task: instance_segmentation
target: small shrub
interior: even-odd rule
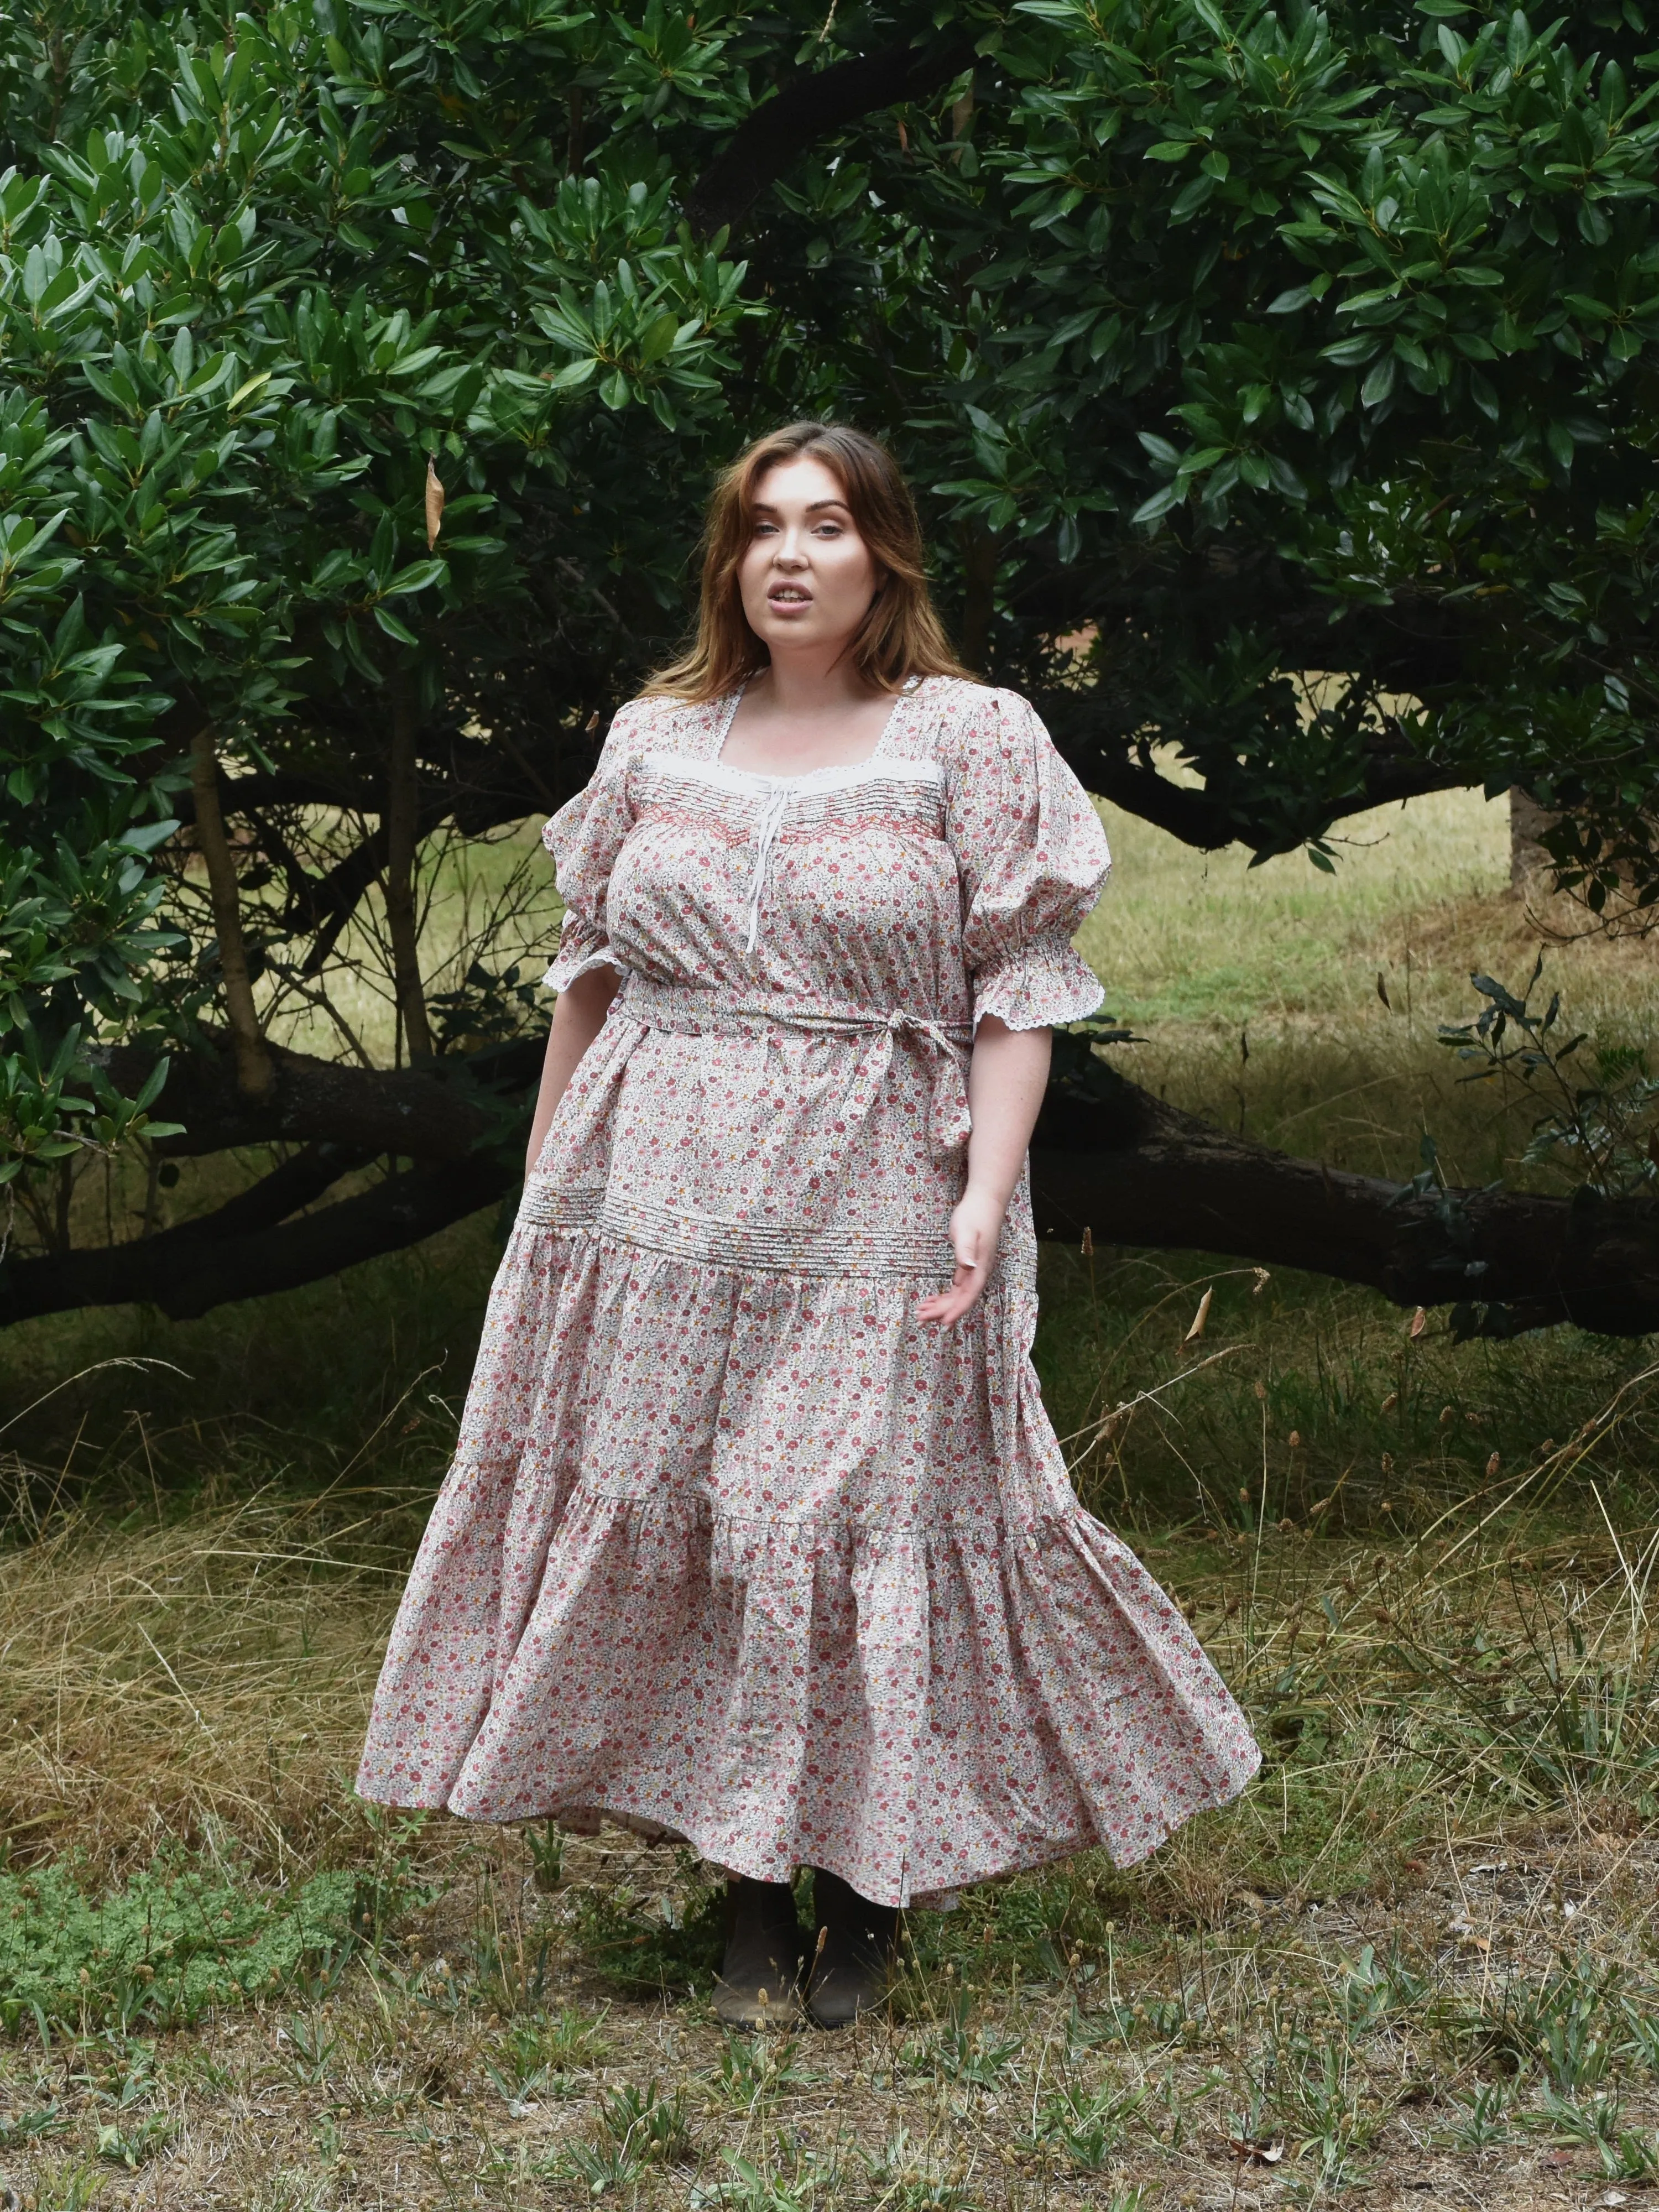
[[[1090,2091],[1073,2084],[1046,2100],[1037,2118],[1036,2133],[1060,2148],[1073,2164],[1090,2172],[1101,2171],[1122,2142],[1126,2124],[1144,2101],[1142,2093],[1119,2094],[1108,2090]]]
[[[54,1863],[20,1875],[0,1874],[0,2027],[12,2034],[26,2025],[188,2025],[210,2006],[239,2003],[287,1987],[305,1963],[348,1945],[355,1878],[349,1873],[323,1873],[294,1892],[262,1889],[246,1881],[164,1858],[101,1898],[87,1893],[70,1865]]]
[[[615,2143],[651,2163],[672,2163],[687,2157],[691,2146],[683,2090],[665,2095],[653,2081],[642,2089],[630,2083],[601,2098],[599,2118],[599,2130]]]
[[[164,2115],[151,2115],[124,2124],[108,2124],[99,2127],[97,2136],[97,2152],[99,2158],[135,2170],[159,2152],[172,2139],[176,2124]]]

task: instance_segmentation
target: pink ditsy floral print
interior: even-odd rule
[[[916,1321],[916,1301],[950,1278],[947,1218],[963,1186],[968,1048],[983,1013],[1020,1029],[1079,1018],[1103,994],[1070,939],[1103,888],[1109,861],[1097,813],[1024,700],[962,680],[928,678],[900,695],[874,756],[859,767],[776,779],[729,769],[718,759],[735,706],[639,700],[617,714],[592,781],[546,826],[567,910],[552,986],[608,963],[625,982],[552,1121],[495,1282],[458,1444],[391,1635],[357,1784],[366,1798],[500,1822],[550,1816],[580,1829],[606,1817],[686,1839],[710,1863],[770,1881],[811,1863],[884,1905],[939,1902],[967,1883],[1099,1844],[1128,1864],[1193,1814],[1236,1796],[1260,1763],[1245,1722],[1175,1605],[1072,1491],[1029,1358],[1036,1320],[1034,1234],[1023,1182],[981,1304],[948,1335]]]

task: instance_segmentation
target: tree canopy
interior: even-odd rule
[[[1195,843],[1330,858],[1333,827],[1378,801],[1462,782],[1523,786],[1560,813],[1556,857],[1593,898],[1656,894],[1654,668],[1656,59],[1642,6],[1596,0],[1552,21],[1459,1],[1013,0],[1013,5],[691,7],[586,0],[289,0],[246,9],[41,0],[0,19],[0,1164],[62,1249],[76,1160],[137,1133],[179,1152],[293,1128],[255,1108],[281,1088],[267,1035],[275,1009],[325,990],[345,930],[379,902],[399,1015],[398,1057],[439,1066],[533,1028],[532,994],[481,966],[442,1008],[428,1003],[413,885],[420,842],[444,827],[469,838],[558,804],[584,781],[609,714],[684,628],[690,538],[713,471],[761,428],[830,412],[885,435],[918,484],[943,601],[970,663],[1033,696],[1085,784]],[[307,1205],[340,1172],[328,1146],[265,1201]],[[228,1042],[236,1105],[191,1078]]]

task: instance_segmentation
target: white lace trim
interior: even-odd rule
[[[941,789],[945,781],[943,769],[936,760],[872,755],[861,763],[822,769],[788,777],[771,776],[672,751],[653,749],[636,757],[641,766],[653,773],[702,781],[714,788],[741,795],[778,794],[786,799],[797,792],[803,794],[854,788],[867,783],[890,781],[917,781]]]

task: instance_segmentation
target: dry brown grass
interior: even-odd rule
[[[403,1573],[352,1553],[366,1528],[335,1510],[258,1497],[171,1523],[141,1509],[113,1527],[85,1508],[50,1517],[29,1542],[0,1553],[0,1827],[16,1863],[45,1850],[80,1852],[93,1874],[113,1876],[147,1861],[162,1838],[234,1838],[277,1879],[324,1858],[341,1830],[365,1709]]]
[[[1117,1874],[1098,1857],[974,1893],[955,1915],[920,1918],[892,2020],[848,2037],[731,2042],[681,1983],[656,1996],[615,1984],[629,1958],[691,1955],[672,1923],[695,1917],[706,1890],[684,1856],[614,1833],[568,1845],[556,1890],[537,1886],[533,1832],[485,1832],[441,1819],[404,1839],[434,1900],[406,1907],[343,1977],[161,2037],[25,2033],[1,2057],[0,2169],[24,2205],[297,2212],[592,2204],[792,2212],[848,2206],[1067,2212],[1072,2206],[1231,2207],[1296,2203],[1583,2206],[1659,2167],[1655,2059],[1632,2021],[1653,2011],[1659,1689],[1649,1588],[1659,1528],[1609,1527],[1595,1506],[1650,1383],[1640,1382],[1589,1432],[1457,1512],[1384,1544],[1334,1540],[1311,1524],[1173,1536],[1145,1547],[1254,1711],[1270,1763],[1242,1805],[1192,1824],[1144,1869]],[[179,1525],[50,1521],[0,1561],[0,1817],[26,1846],[75,1844],[112,1875],[145,1858],[163,1831],[250,1845],[268,1877],[371,1850],[344,1797],[395,1582],[374,1564],[386,1527],[343,1506],[263,1498]],[[653,2088],[681,2102],[666,2158],[650,2152]],[[28,2114],[56,2109],[47,2133],[19,2132]]]
[[[228,2019],[155,2051],[143,2109],[174,2129],[167,2147],[135,2173],[95,2159],[96,2088],[114,2083],[103,2053],[81,2054],[85,2088],[52,2073],[71,2128],[10,2171],[42,2208],[70,2204],[75,2176],[87,2176],[104,2208],[235,2206],[241,2212],[623,2203],[799,2212],[799,2208],[980,2206],[1012,2212],[1142,2204],[1147,2212],[1337,2202],[1367,2208],[1458,2205],[1507,2212],[1608,2202],[1605,2161],[1559,2118],[1528,2130],[1515,2123],[1528,2092],[1504,2094],[1505,1995],[1557,1956],[1559,1902],[1582,1899],[1614,1863],[1630,1881],[1651,1882],[1654,1857],[1613,1838],[1598,1851],[1539,1833],[1429,1847],[1410,1902],[1387,1909],[1364,1897],[1315,1909],[1243,1905],[1218,1929],[1126,1929],[1108,1967],[1112,1994],[1059,1980],[980,1990],[950,2008],[938,1978],[908,1977],[894,2020],[848,2035],[733,2044],[697,2002],[600,2001],[581,1972],[555,1976],[550,2013],[519,2023],[451,1990],[483,1893],[507,1942],[558,1920],[503,1839],[423,1932],[443,1953],[381,1961],[337,1998]],[[620,2097],[682,2096],[680,2154],[659,2162],[646,2154]],[[672,1884],[662,1856],[618,1843],[579,1870],[585,1884]],[[1375,1987],[1355,1972],[1368,1946],[1428,1990],[1355,2026]],[[1648,2082],[1623,2087],[1624,2131],[1650,2138],[1656,2105]],[[1491,2088],[1498,2139],[1479,2148],[1449,2141]],[[1605,1886],[1575,1916],[1606,1923]],[[1619,2194],[1639,2206],[1647,2193],[1627,2177]],[[1097,2165],[1086,2117],[1104,2121]]]

